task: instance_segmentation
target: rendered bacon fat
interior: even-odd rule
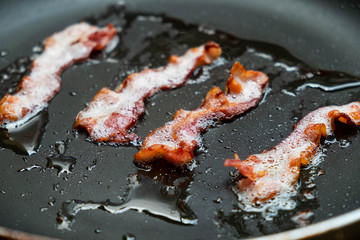
[[[176,165],[183,165],[191,161],[194,156],[194,152],[201,140],[200,134],[217,121],[225,119],[230,119],[256,106],[261,98],[268,81],[268,77],[263,73],[255,71],[246,71],[240,63],[236,62],[231,69],[231,73],[226,85],[226,89],[225,93],[218,87],[211,89],[208,93],[200,107],[193,111],[178,110],[175,114],[172,121],[157,129],[147,136],[140,151],[135,156],[135,161],[141,163],[149,162],[158,158],[162,158]]]
[[[355,102],[340,106],[331,106],[320,108],[310,113],[301,120],[295,127],[294,131],[283,141],[269,151],[265,151],[260,154],[250,155],[247,159],[243,161],[235,154],[235,159],[227,159],[224,166],[232,166],[237,168],[242,175],[246,177],[240,180],[238,184],[242,195],[248,200],[252,202],[258,202],[265,201],[273,197],[279,193],[294,190],[293,186],[299,177],[301,165],[307,165],[317,152],[321,138],[332,134],[335,129],[335,121],[339,121],[353,126],[360,125],[360,102]]]
[[[114,91],[106,88],[101,89],[95,96],[87,108],[79,113],[76,119],[75,128],[83,128],[87,130],[92,140],[98,142],[105,142],[125,144],[138,139],[137,135],[127,131],[135,125],[138,119],[145,111],[144,100],[158,91],[178,87],[184,84],[195,69],[199,66],[206,64],[211,64],[221,53],[221,49],[216,43],[208,42],[207,44],[188,50],[182,57],[174,56],[170,56],[168,65],[162,68],[156,69],[146,69],[139,73],[129,75],[119,87]]]
[[[52,99],[56,93],[60,90],[61,80],[59,76],[64,69],[73,63],[88,58],[90,54],[93,50],[102,50],[116,34],[115,29],[111,24],[104,28],[100,28],[84,23],[79,23],[71,26],[60,32],[54,34],[46,39],[43,53],[33,60],[30,75],[23,78],[18,88],[17,92],[13,95],[6,94],[0,102],[0,124],[14,122],[28,117],[35,114],[45,107],[48,101]]]

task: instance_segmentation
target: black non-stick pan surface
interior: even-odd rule
[[[238,177],[233,169],[223,167],[223,161],[237,152],[241,158],[272,148],[292,131],[292,126],[310,111],[331,104],[339,105],[360,99],[359,75],[360,4],[356,1],[287,1],[283,0],[229,1],[130,1],[123,3],[112,1],[1,1],[0,6],[0,96],[14,91],[22,76],[27,74],[32,58],[41,52],[43,39],[71,24],[84,20],[102,26],[112,21],[118,29],[119,43],[112,52],[94,53],[89,60],[71,67],[62,74],[62,89],[31,125],[17,133],[1,130],[0,169],[0,227],[57,238],[79,239],[234,239],[267,235],[307,226],[348,213],[360,207],[360,171],[358,130],[340,126],[335,136],[324,140],[322,161],[316,166],[304,168],[299,180],[298,194],[291,199],[297,206],[290,210],[280,210],[272,217],[272,210],[262,214],[242,211],[232,188]],[[260,105],[232,121],[220,124],[206,133],[190,169],[175,169],[163,163],[158,164],[147,170],[133,164],[133,156],[139,149],[135,146],[112,146],[95,144],[87,140],[87,133],[73,131],[74,119],[100,88],[106,86],[114,89],[129,74],[146,68],[164,66],[171,54],[181,55],[187,49],[204,43],[209,40],[219,43],[223,50],[222,57],[213,66],[197,69],[186,85],[178,89],[157,94],[146,101],[147,113],[140,120],[134,131],[143,138],[152,130],[170,120],[177,109],[193,109],[199,106],[207,91],[216,85],[223,89],[233,62],[239,61],[247,68],[265,72],[271,78],[266,95]],[[326,237],[356,237],[358,230],[350,233],[332,234]],[[33,148],[38,152],[29,156],[23,152]],[[112,211],[105,211],[105,207],[123,211],[117,214]]]

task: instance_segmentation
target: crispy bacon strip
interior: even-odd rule
[[[95,96],[87,108],[79,113],[76,119],[75,128],[85,128],[94,142],[105,142],[125,144],[132,142],[140,138],[134,133],[127,131],[134,126],[139,118],[145,111],[144,100],[159,91],[173,88],[181,86],[185,84],[188,78],[197,67],[206,64],[211,64],[221,53],[221,49],[215,42],[208,42],[207,44],[188,50],[182,57],[174,56],[170,56],[168,65],[162,68],[156,69],[146,69],[139,73],[129,75],[119,87],[114,91],[107,88],[101,89]]]
[[[280,192],[285,192],[293,189],[293,186],[299,177],[301,165],[307,165],[315,155],[320,145],[320,139],[334,133],[335,127],[335,120],[353,126],[360,125],[360,102],[354,102],[341,106],[331,106],[320,108],[310,113],[301,120],[295,127],[293,132],[283,141],[269,151],[265,151],[262,153],[249,156],[244,161],[240,160],[237,154],[235,154],[235,159],[226,159],[224,165],[236,167],[242,175],[246,177],[240,180],[238,184],[239,188],[246,199],[252,202],[258,202],[265,201],[273,197]]]
[[[238,115],[243,113],[251,108],[256,106],[261,98],[268,81],[268,77],[264,73],[256,71],[247,71],[240,63],[236,62],[231,69],[231,73],[226,85],[226,89],[225,93],[218,87],[211,89],[208,93],[200,107],[193,111],[178,110],[175,114],[172,121],[157,129],[147,136],[140,151],[135,156],[135,161],[141,163],[149,162],[159,158],[162,158],[176,165],[183,165],[189,162],[193,159],[195,149],[201,141],[200,133],[203,132],[217,121],[227,119],[231,119]]]
[[[59,76],[64,69],[74,63],[88,58],[91,52],[95,50],[102,50],[116,34],[115,28],[110,24],[104,28],[100,28],[84,23],[79,23],[68,27],[62,31],[54,34],[46,39],[43,53],[32,61],[30,76],[24,76],[18,88],[17,92],[13,95],[6,94],[0,102],[0,124],[14,122],[28,117],[35,114],[46,107],[48,101],[52,99],[60,89],[61,80]]]

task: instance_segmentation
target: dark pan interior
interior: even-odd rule
[[[360,6],[354,1],[329,1],[326,5],[321,1],[222,1],[128,1],[124,7],[114,1],[47,1],[39,0],[28,3],[21,1],[3,1],[0,7],[1,22],[0,51],[1,97],[16,86],[30,64],[29,58],[37,53],[43,39],[71,24],[83,20],[100,26],[110,22],[123,29],[119,34],[120,42],[114,51],[108,54],[98,53],[86,62],[74,65],[62,74],[62,90],[51,102],[42,117],[47,123],[37,129],[44,132],[40,150],[32,156],[24,156],[6,147],[0,149],[0,226],[58,238],[91,239],[117,238],[156,239],[227,239],[259,236],[297,228],[302,224],[291,220],[298,212],[310,210],[315,214],[303,224],[315,223],[359,208],[360,191],[358,174],[360,170],[358,130],[341,128],[332,144],[328,141],[323,145],[327,155],[318,167],[304,170],[300,180],[299,194],[295,198],[298,207],[290,211],[282,211],[271,221],[266,221],[258,214],[240,212],[232,188],[236,181],[229,174],[233,169],[223,167],[223,161],[237,152],[242,157],[273,147],[290,133],[293,125],[307,113],[319,107],[332,104],[340,105],[360,99],[359,88],[348,88],[330,92],[312,88],[296,91],[304,82],[316,82],[324,86],[359,82],[360,71],[358,39],[360,39]],[[270,76],[269,93],[259,106],[236,119],[209,130],[204,136],[204,143],[195,158],[196,166],[191,170],[175,170],[165,165],[155,166],[150,171],[139,168],[132,162],[136,147],[98,145],[87,141],[85,132],[76,133],[72,129],[75,116],[103,85],[114,89],[130,72],[164,65],[169,54],[182,54],[186,49],[203,43],[213,39],[223,47],[222,63],[218,67],[201,69],[192,76],[189,84],[176,90],[159,93],[147,101],[147,113],[140,121],[134,132],[144,138],[148,132],[170,120],[177,109],[193,109],[198,106],[209,89],[215,85],[223,88],[233,61],[240,61],[246,68],[263,71]],[[103,210],[103,205],[116,205],[132,196],[150,202],[161,203],[182,214],[183,219],[196,225],[185,225],[153,213],[130,210],[120,214],[112,214]],[[64,156],[76,159],[71,173],[58,174],[58,169],[51,167],[51,160],[60,156],[62,141],[66,147]],[[100,205],[99,209],[71,213],[71,206],[88,202]],[[71,223],[70,230],[59,230],[58,221],[66,217]],[[307,189],[306,182],[314,175],[315,188]],[[129,184],[135,177],[138,183],[138,191],[129,191],[134,186]],[[296,71],[286,70],[277,63],[298,67]],[[308,200],[304,198],[305,191],[310,191],[316,198]],[[39,166],[28,171],[20,170],[34,165]],[[9,79],[4,80],[4,74],[10,75]],[[316,77],[308,80],[309,73]]]

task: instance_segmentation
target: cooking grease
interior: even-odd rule
[[[187,225],[197,225],[197,218],[194,212],[188,207],[187,202],[190,196],[187,192],[192,181],[190,175],[173,181],[171,176],[158,175],[154,175],[139,170],[138,174],[131,175],[129,178],[128,190],[122,202],[116,203],[108,201],[100,202],[89,201],[71,200],[64,202],[58,214],[58,229],[65,229],[69,230],[77,214],[81,211],[100,209],[112,214],[124,214],[129,210],[135,210],[139,212],[143,212],[170,222]]]
[[[22,155],[30,155],[35,154],[41,145],[42,139],[45,132],[48,116],[47,112],[44,110],[39,113],[26,121],[21,123],[15,124],[7,124],[3,125],[3,128],[0,128],[0,145],[4,147],[12,149],[15,152]]]

